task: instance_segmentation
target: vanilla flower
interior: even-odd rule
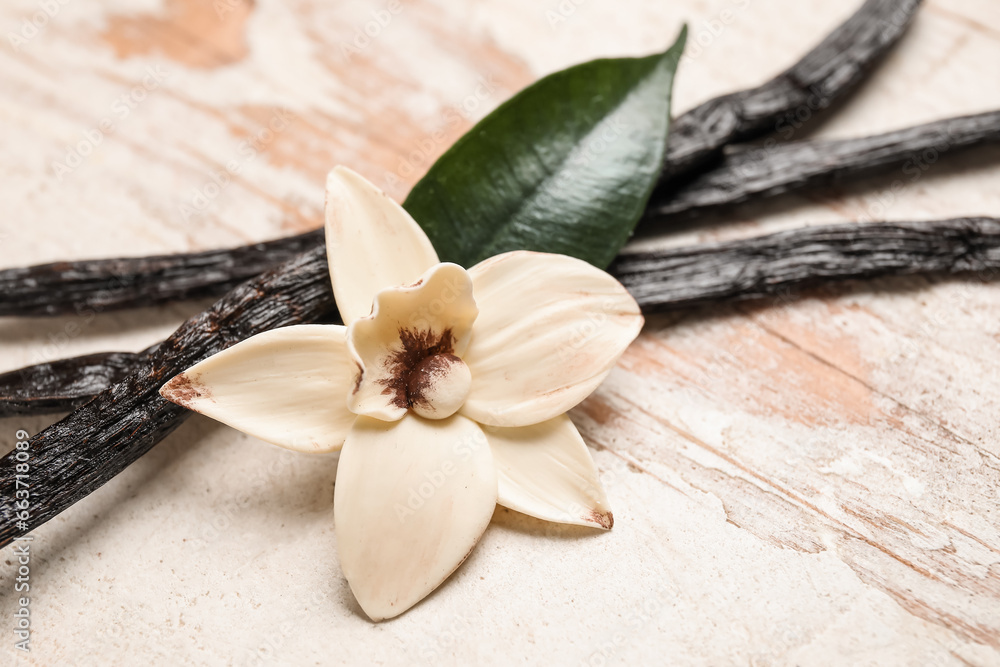
[[[637,303],[613,277],[583,261],[560,255],[515,250],[490,258],[467,270],[453,263],[441,263],[425,233],[403,209],[365,179],[343,167],[328,176],[326,211],[327,251],[334,295],[345,325],[298,325],[258,334],[199,363],[166,384],[159,393],[167,399],[271,443],[307,453],[342,450],[336,477],[334,507],[336,541],[342,570],[363,610],[375,621],[393,617],[413,606],[441,584],[467,557],[491,520],[496,504],[545,520],[609,529],[614,521],[592,457],[566,413],[594,391],[644,324]]]

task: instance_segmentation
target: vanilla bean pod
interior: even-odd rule
[[[674,200],[657,208],[648,208],[644,222],[653,224],[684,215],[804,187],[820,187],[894,166],[900,167],[900,178],[895,181],[900,187],[919,178],[945,154],[1000,140],[1000,110],[969,116],[947,119],[871,137],[831,141],[792,142],[759,152],[755,149],[742,149],[726,157],[720,166],[687,184],[676,193]],[[70,410],[127,371],[119,358],[113,355],[108,357],[108,368],[103,369],[99,358],[71,359],[0,375],[0,414],[56,412]],[[228,274],[225,281],[213,283],[206,280],[199,288],[205,292],[225,289],[230,283]],[[220,259],[218,266],[238,267],[238,263]],[[179,255],[172,258],[178,265],[187,262],[187,256]],[[310,243],[322,243],[322,235],[317,231]],[[197,273],[183,276],[188,284],[197,279]],[[167,283],[160,293],[170,293],[173,287]],[[200,256],[215,255],[224,258],[225,250]],[[147,260],[130,260],[136,268]],[[154,259],[162,264],[171,257],[162,257]],[[155,288],[148,286],[142,289],[147,292]]]
[[[867,0],[860,9],[792,67],[759,87],[714,98],[677,118],[671,126],[663,174],[651,201],[656,202],[670,199],[678,181],[721,156],[722,149],[729,144],[751,139],[775,132],[783,139],[789,139],[797,128],[844,93],[854,88],[878,61],[900,38],[916,13],[921,0]]]
[[[874,136],[841,140],[791,142],[769,148],[741,148],[726,156],[720,165],[680,187],[671,200],[648,206],[642,223],[654,224],[797,189],[819,187],[893,168],[900,167],[899,187],[918,179],[944,156],[1000,141],[1000,110],[946,119]],[[222,295],[236,283],[258,274],[270,257],[282,261],[324,240],[320,229],[309,233],[253,246],[188,255],[182,254],[144,258],[83,261],[0,271],[0,292],[15,295],[0,305],[0,315],[54,315],[88,308],[101,309],[121,308],[193,296]],[[127,278],[117,290],[110,287],[109,266]]]
[[[668,217],[691,215],[761,197],[772,196],[796,189],[819,187],[899,167],[898,188],[916,181],[945,154],[1000,141],[1000,110],[941,120],[884,134],[854,139],[792,142],[765,148],[742,147],[728,153],[717,167],[700,175],[677,190],[670,199],[647,207],[643,221],[658,221]]]
[[[676,179],[706,170],[725,145],[772,131],[784,134],[802,122],[804,112],[810,115],[855,85],[902,34],[919,6],[919,0],[867,0],[852,17],[839,26],[794,66],[762,86],[718,97],[674,119],[668,140],[666,165],[651,206],[675,195]],[[319,230],[246,247],[202,253],[140,258],[66,262],[0,271],[0,316],[42,316],[66,314],[89,309],[103,311],[162,303],[173,299],[221,295],[236,284],[312,246],[322,237]]]
[[[0,271],[0,316],[47,316],[86,312],[99,312],[131,307],[152,305],[175,300],[221,295],[243,282],[316,246],[323,238],[322,230],[236,248],[186,254],[61,262]]]
[[[206,311],[190,319],[151,353],[142,357],[134,371],[61,420],[29,439],[30,476],[17,476],[15,450],[0,459],[0,547],[40,525],[107,482],[171,432],[191,413],[157,395],[162,383],[201,360],[256,333],[291,324],[314,321],[335,307],[324,249],[319,246],[236,288]],[[31,496],[30,510],[20,516],[15,504],[16,489],[29,489]]]
[[[849,224],[803,228],[745,240],[620,255],[609,269],[631,292],[646,312],[685,308],[704,304],[788,294],[791,289],[829,281],[917,273],[979,272],[982,278],[994,277],[1000,269],[1000,221],[992,218],[960,218],[940,221]],[[113,373],[93,374],[86,385],[77,385],[69,376],[53,372],[37,392],[24,386],[17,395],[0,375],[0,414],[31,410],[35,413],[66,410],[102,390],[132,369],[115,366]],[[14,371],[5,375],[49,373],[45,365]],[[141,354],[131,362],[138,365]]]
[[[156,392],[163,382],[200,359],[261,330],[314,319],[333,306],[323,252],[318,247],[235,289],[208,311],[188,321],[153,354],[143,358],[139,368],[54,425],[31,438],[32,465],[31,490],[35,500],[29,517],[19,518],[14,503],[19,481],[12,452],[0,459],[0,546],[40,525],[108,481],[173,430],[188,415],[183,409],[163,401]],[[786,79],[789,86],[762,87],[733,107],[737,121],[735,131],[724,127],[734,114],[720,113],[722,106],[703,114],[704,122],[723,129],[707,133],[720,145],[765,132],[772,123],[778,131],[781,119],[809,107],[814,97],[822,107],[839,90],[848,90],[900,35],[920,0],[868,0],[860,11],[790,71],[799,73]],[[688,172],[704,160],[702,151],[679,153],[674,154],[694,167],[677,167],[663,176],[669,179]],[[851,64],[845,67],[830,67],[845,52]],[[689,133],[689,142],[706,147],[704,138]],[[806,95],[790,107],[793,96],[784,94],[795,90]]]
[[[977,273],[982,280],[1000,276],[1000,219],[973,217],[937,221],[849,224],[801,228],[749,239],[642,253],[620,255],[609,269],[635,297],[645,312],[663,311],[731,300],[751,299],[779,295],[786,298],[792,289],[838,280],[921,273]]]
[[[0,374],[0,418],[21,414],[39,414],[68,411],[80,406],[115,382],[125,377],[135,369],[144,357],[154,351],[155,347],[139,353],[116,352],[92,354],[43,363]]]

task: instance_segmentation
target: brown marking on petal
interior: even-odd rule
[[[599,512],[595,510],[592,510],[582,518],[586,521],[597,524],[603,529],[610,530],[614,524],[614,520],[612,512],[608,511],[604,513]]]
[[[160,391],[161,396],[174,403],[190,409],[193,402],[198,399],[212,400],[211,392],[207,387],[192,380],[188,374],[182,372],[164,385]]]
[[[355,362],[358,371],[357,375],[355,379],[355,384],[353,392],[356,394],[360,389],[364,375],[364,370],[361,364],[357,362]]]
[[[449,328],[439,334],[431,330],[417,331],[406,329],[399,329],[401,349],[393,350],[386,364],[390,377],[381,379],[378,382],[384,386],[383,394],[392,397],[391,404],[407,410],[412,404],[408,395],[408,387],[411,375],[418,365],[428,357],[436,355],[453,354],[454,346],[453,331]]]

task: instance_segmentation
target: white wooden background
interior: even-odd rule
[[[332,504],[336,459],[286,453],[198,416],[113,482],[36,532],[32,570],[32,652],[13,652],[14,560],[0,553],[0,636],[6,665],[173,664],[349,664],[1000,665],[1000,353],[1000,283],[918,276],[831,287],[798,298],[654,317],[604,386],[572,415],[593,448],[617,518],[611,533],[555,527],[501,509],[473,556],[437,593],[398,620],[373,626],[355,605],[335,559]],[[857,2],[766,0],[541,0],[260,1],[222,0],[7,0],[0,8],[0,267],[64,259],[205,249],[266,239],[320,226],[324,173],[338,162],[356,169],[400,199],[439,154],[477,119],[538,76],[595,56],[648,54],[669,44],[684,20],[693,32],[674,92],[677,112],[724,92],[756,84],[787,66],[854,10]],[[995,0],[927,0],[908,36],[857,95],[797,136],[852,137],[1000,106],[1000,7]],[[915,181],[902,172],[832,192],[743,207],[712,226],[690,227],[669,238],[642,237],[643,245],[747,236],[774,229],[838,221],[1000,214],[1000,166],[981,154],[927,163]],[[205,302],[88,318],[0,320],[0,370],[88,351],[140,348],[164,336]],[[18,427],[36,432],[52,419],[0,420],[0,440],[9,450]],[[238,173],[218,188],[212,178],[229,164]]]

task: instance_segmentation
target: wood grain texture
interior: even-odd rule
[[[510,659],[573,664],[644,664],[669,654],[677,665],[738,664],[999,665],[1000,519],[997,515],[1000,391],[1000,288],[994,283],[936,278],[894,278],[810,292],[804,298],[656,316],[599,392],[572,414],[593,449],[617,519],[613,532],[598,536],[498,511],[478,550],[436,594],[396,622],[372,627],[359,614],[337,568],[331,522],[335,458],[296,457],[196,417],[93,496],[35,532],[33,650],[26,664],[298,664],[341,660],[346,663],[491,664]],[[515,90],[553,69],[600,55],[637,55],[663,48],[683,19],[691,23],[693,45],[677,79],[677,111],[772,78],[856,8],[836,3],[637,2],[575,4],[565,17],[556,3],[408,1],[363,49],[345,49],[387,3],[256,2],[219,17],[193,2],[150,2],[69,3],[18,50],[0,49],[2,105],[0,262],[8,267],[77,258],[156,254],[241,245],[321,226],[322,177],[333,163],[347,163],[400,198],[451,140]],[[983,84],[1000,56],[1000,16],[990,0],[926,1],[901,45],[848,103],[796,135],[832,139],[884,132],[949,116],[1000,108],[1000,90]],[[946,168],[935,163],[900,191],[890,187],[899,174],[839,188],[821,197],[786,197],[772,205],[738,207],[715,229],[692,227],[668,238],[643,238],[635,248],[741,237],[812,223],[998,214],[1000,170],[969,156]],[[110,349],[139,350],[161,339],[204,303],[50,320],[0,320],[0,369]],[[107,117],[115,127],[61,180],[53,170]],[[39,6],[27,0],[4,4],[0,18],[15,33]],[[5,616],[13,609],[14,560],[0,563],[0,604]],[[17,417],[0,421],[0,438],[10,448],[17,427],[37,433],[47,421]],[[167,74],[131,107],[114,104],[158,68]],[[220,175],[231,160],[240,168],[227,182]]]

